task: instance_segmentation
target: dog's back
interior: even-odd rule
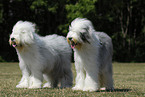
[[[67,42],[65,37],[56,35],[57,34],[52,34],[54,35],[49,35],[44,37],[43,40],[44,42],[45,40],[45,43],[49,44],[49,49],[51,47],[56,50],[62,53],[62,52],[67,53],[71,53],[72,52],[70,47]]]
[[[99,40],[100,44],[100,45],[105,46],[105,47],[107,51],[110,55],[111,58],[113,54],[113,49],[112,40],[106,33],[102,32],[96,32],[95,35],[98,36],[100,41]]]

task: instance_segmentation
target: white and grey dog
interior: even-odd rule
[[[92,91],[96,91],[102,87],[106,87],[106,89],[113,89],[112,67],[112,55],[113,50],[112,41],[110,37],[106,34],[102,32],[96,32],[91,22],[91,21],[88,20],[84,18],[75,18],[77,19],[73,20],[69,28],[69,31],[67,37],[68,42],[74,50],[74,56],[76,72],[77,73],[76,78],[76,85],[72,88],[75,90]]]
[[[15,87],[20,88],[41,88],[43,80],[43,78],[48,82],[46,83],[45,83],[43,87],[57,87],[58,83],[62,84],[61,85],[60,88],[67,87],[71,87],[73,78],[71,68],[71,56],[72,52],[70,47],[68,43],[67,42],[65,37],[55,35],[51,35],[43,37],[35,33],[35,24],[32,23],[27,21],[18,21],[14,26],[12,32],[12,33],[10,36],[10,41],[9,39],[10,45],[11,45],[16,48],[16,49],[18,56],[20,62],[19,63],[20,68],[22,71],[22,76],[21,80],[17,86]]]

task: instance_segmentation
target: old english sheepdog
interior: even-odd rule
[[[68,42],[74,50],[74,56],[76,72],[77,73],[75,81],[76,81],[76,85],[72,88],[75,90],[92,91],[96,91],[102,87],[105,87],[105,89],[113,89],[112,67],[112,55],[113,50],[112,41],[110,37],[106,34],[102,32],[96,32],[91,22],[91,21],[88,20],[84,18],[75,18],[77,19],[73,20],[69,28],[69,31],[67,36],[67,40]]]
[[[11,46],[12,45],[16,50],[18,55],[19,61],[19,65],[22,72],[22,77],[20,82],[19,83],[16,87],[19,88],[41,88],[43,80],[43,78],[48,82],[46,83],[45,83],[43,87],[57,87],[59,83],[61,88],[67,87],[71,87],[73,78],[71,68],[71,56],[72,52],[71,48],[67,42],[66,38],[62,36],[54,35],[50,35],[43,37],[35,33],[35,24],[32,23],[27,21],[19,21],[14,25],[9,41]]]

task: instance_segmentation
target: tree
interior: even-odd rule
[[[77,0],[72,3],[70,1],[70,4],[67,4],[66,7],[67,13],[67,17],[69,20],[69,22],[78,17],[87,17],[91,14],[95,14],[95,3],[98,1],[96,0]]]
[[[17,56],[15,50],[15,49],[10,47],[8,42],[9,38],[9,36],[12,31],[13,26],[18,20],[29,21],[33,22],[37,24],[37,28],[39,29],[38,34],[43,35],[53,34],[57,34],[66,36],[67,32],[68,32],[68,28],[72,20],[78,17],[87,18],[92,21],[94,27],[97,31],[101,31],[105,32],[110,36],[112,37],[114,48],[114,53],[113,60],[118,61],[136,61],[140,62],[145,61],[144,56],[145,58],[145,51],[144,53],[145,45],[145,10],[144,6],[145,4],[145,0],[52,0],[0,0],[0,52],[0,61],[4,60],[9,61],[17,61]]]

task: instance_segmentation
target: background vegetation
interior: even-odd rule
[[[52,34],[56,33],[57,34],[66,36],[70,22],[77,17],[81,17],[90,19],[93,23],[96,30],[105,32],[112,37],[114,48],[114,54],[113,59],[114,61],[131,62],[141,62],[145,61],[145,50],[144,52],[145,46],[145,10],[144,6],[145,4],[145,0],[0,0],[0,61],[17,61],[17,56],[14,48],[10,47],[8,43],[9,37],[10,34],[14,24],[19,20],[25,20],[30,21],[36,23],[39,30],[39,34],[44,36],[45,35]]]
[[[69,88],[64,89],[54,88],[55,89],[51,88],[33,89],[20,89],[16,88],[16,86],[20,80],[21,78],[21,72],[19,68],[18,63],[0,63],[0,97],[144,97],[145,95],[145,64],[137,63],[113,63],[114,79],[114,84],[115,90],[111,92],[109,91],[102,91],[92,92],[74,91]],[[75,79],[76,73],[74,68],[74,64],[72,67],[72,68],[74,76]],[[75,85],[75,82],[74,83]]]

